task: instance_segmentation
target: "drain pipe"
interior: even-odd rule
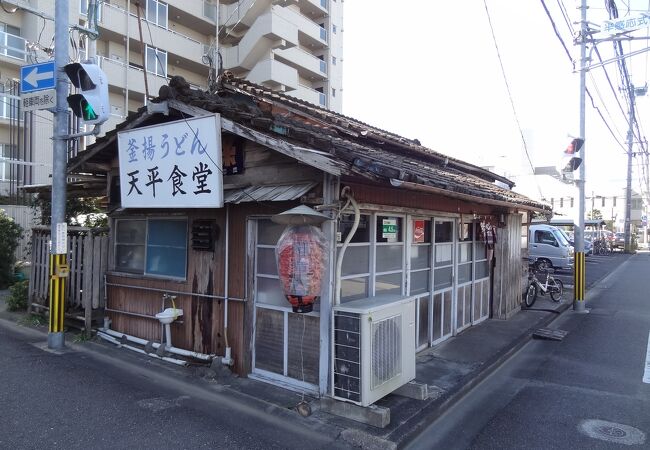
[[[188,363],[185,361],[173,358],[167,357],[161,357],[156,354],[152,353],[148,353],[141,349],[131,346],[127,344],[123,344],[118,340],[101,331],[98,331],[97,336],[120,347],[122,347],[135,352],[144,354],[148,356],[178,365],[183,366],[188,366]]]
[[[353,225],[345,240],[339,253],[337,259],[335,278],[335,293],[334,304],[335,306],[340,304],[340,294],[341,274],[343,258],[347,248],[358,227],[360,220],[360,211],[357,203],[352,196],[350,192],[351,190],[349,186],[345,186],[340,193],[342,197],[347,198],[347,202],[341,211],[344,211],[351,203],[353,207],[355,215]]]
[[[105,327],[103,328],[98,328],[98,331],[108,336],[120,339],[125,338],[129,341],[145,346],[150,345],[157,350],[161,345],[165,350],[178,355],[206,361],[212,361],[216,356],[191,351],[174,347],[164,347],[167,345],[149,341],[144,339],[118,332]]]
[[[225,365],[231,366],[235,363],[231,355],[231,348],[228,339],[228,306],[229,284],[229,209],[229,204],[226,202],[225,209],[226,213],[225,224],[225,240],[224,273],[224,333],[226,349],[225,350],[225,355],[220,361]]]

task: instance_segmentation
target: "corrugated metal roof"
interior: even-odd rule
[[[237,204],[242,202],[259,201],[287,201],[297,199],[304,195],[319,183],[313,182],[308,183],[280,184],[273,185],[255,186],[237,189],[227,189],[224,193],[224,202]]]

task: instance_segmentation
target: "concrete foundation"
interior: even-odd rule
[[[390,409],[373,405],[367,407],[363,407],[355,404],[334,400],[333,398],[323,397],[320,401],[320,410],[328,413],[380,428],[386,427],[390,422]]]

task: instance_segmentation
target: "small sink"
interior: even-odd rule
[[[179,317],[183,315],[183,310],[176,308],[167,308],[161,312],[156,314],[155,317],[163,324],[170,324]]]

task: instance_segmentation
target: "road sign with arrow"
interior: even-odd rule
[[[21,67],[20,86],[21,94],[24,94],[42,90],[55,88],[55,64],[53,60],[49,62],[23,66]]]

